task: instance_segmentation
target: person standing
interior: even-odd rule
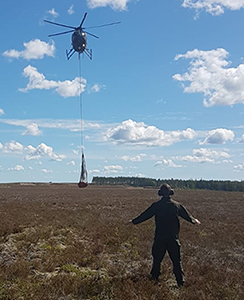
[[[151,279],[157,281],[161,273],[160,271],[161,263],[167,251],[173,264],[173,270],[178,286],[183,286],[184,282],[184,275],[181,262],[179,236],[180,226],[179,217],[180,217],[193,224],[200,224],[200,221],[189,214],[184,206],[177,202],[172,200],[171,197],[174,193],[169,184],[164,184],[159,188],[158,195],[162,197],[159,201],[155,202],[137,217],[128,222],[135,225],[139,224],[155,216],[155,226],[156,224],[154,240],[152,250],[153,262],[151,272]]]

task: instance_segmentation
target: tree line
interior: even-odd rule
[[[122,185],[136,187],[158,187],[165,183],[170,184],[172,188],[185,189],[203,189],[225,191],[235,191],[244,192],[244,181],[216,180],[195,180],[191,179],[187,180],[177,179],[157,179],[137,177],[102,177],[96,176],[98,177],[93,177],[92,184],[97,185]]]

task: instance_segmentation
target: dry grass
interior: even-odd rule
[[[156,190],[148,189],[132,189],[120,187],[91,187],[81,190],[74,185],[44,185],[22,186],[14,184],[0,186],[0,299],[33,299],[37,300],[52,299],[66,300],[77,299],[114,299],[118,300],[137,299],[143,300],[150,299],[214,300],[218,299],[235,300],[244,299],[243,285],[244,253],[243,237],[244,221],[244,193],[236,193],[205,191],[177,191],[174,199],[184,204],[194,216],[198,217],[202,222],[202,226],[194,226],[183,221],[181,229],[182,258],[187,283],[185,288],[176,289],[170,259],[166,256],[162,266],[162,274],[159,285],[155,285],[147,278],[151,265],[151,249],[154,231],[154,221],[150,220],[138,226],[126,226],[124,222],[136,216],[157,198]]]

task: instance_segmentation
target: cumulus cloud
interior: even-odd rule
[[[148,155],[144,154],[138,154],[138,155],[130,157],[131,156],[122,156],[121,159],[125,161],[137,162],[142,161],[143,157],[145,157]]]
[[[90,88],[89,92],[91,93],[95,93],[99,92],[103,89],[105,89],[105,85],[99,84],[95,84]]]
[[[42,143],[36,147],[36,148],[31,145],[27,146],[25,149],[28,153],[25,158],[27,160],[32,160],[39,159],[42,157],[46,157],[53,161],[61,161],[67,156],[63,155],[59,155],[55,153],[54,154],[53,148],[43,143]]]
[[[53,170],[50,169],[50,170],[43,168],[45,169],[43,169],[40,171],[46,174],[53,173]]]
[[[42,133],[39,129],[37,124],[35,123],[33,123],[26,126],[26,131],[23,132],[22,135],[27,135],[38,136],[42,134]]]
[[[19,154],[23,153],[24,147],[23,145],[18,142],[12,140],[12,141],[3,145],[2,149],[3,153],[12,153]]]
[[[75,166],[75,161],[71,160],[73,161],[68,162],[67,165],[70,165]]]
[[[244,143],[244,134],[243,134],[239,142],[242,143]]]
[[[236,165],[235,164],[234,169],[238,171],[243,171],[244,169],[244,162],[243,164]]]
[[[12,171],[23,171],[25,168],[21,165],[16,165],[16,166],[12,168],[8,168],[7,170]]]
[[[93,9],[93,8],[109,6],[113,9],[116,10],[126,10],[127,8],[127,3],[128,3],[132,0],[87,0],[87,3],[89,7]]]
[[[216,163],[217,160],[222,159],[226,161],[226,159],[230,157],[230,154],[227,152],[223,151],[219,151],[213,150],[206,148],[202,148],[198,149],[193,149],[192,154],[192,155],[183,156],[179,156],[175,157],[175,159],[192,162],[201,163]]]
[[[51,8],[53,9],[50,9],[47,13],[53,17],[53,18],[57,18],[59,15],[60,14],[55,11],[55,8]]]
[[[0,116],[5,114],[3,109],[0,109]]]
[[[114,173],[118,173],[118,172],[123,170],[123,167],[120,165],[111,165],[107,166],[104,166],[104,170],[106,174]]]
[[[37,160],[43,157],[45,157],[53,161],[61,161],[67,156],[63,155],[59,155],[55,153],[54,152],[52,147],[46,145],[46,144],[42,143],[35,148],[34,146],[30,145],[26,146],[26,147],[21,144],[18,142],[12,140],[12,141],[3,145],[0,142],[0,148],[3,153],[14,154],[16,154],[21,155],[19,154],[25,155],[25,160]]]
[[[96,169],[92,170],[89,170],[89,174],[96,173],[100,173],[100,170]]]
[[[228,141],[233,141],[235,136],[234,132],[231,130],[220,128],[218,129],[212,130],[208,132],[206,139],[202,142],[200,142],[201,145],[206,144],[224,144]]]
[[[224,9],[237,10],[244,8],[244,0],[184,0],[182,6],[182,7],[195,9],[195,10],[199,11],[200,10],[204,10],[209,13],[213,15],[219,15],[224,13]]]
[[[158,161],[153,165],[156,167],[160,166],[162,167],[164,166],[174,168],[181,168],[182,166],[183,165],[178,165],[174,163],[171,159],[164,159],[160,161]]]
[[[119,125],[115,127],[108,130],[105,136],[105,140],[109,140],[118,143],[128,143],[137,145],[152,146],[169,146],[177,142],[185,140],[191,140],[195,138],[197,134],[193,129],[189,128],[185,130],[181,131],[176,131],[166,132],[157,128],[154,126],[147,126],[145,123],[141,122],[138,123],[132,120],[126,120]]]
[[[54,57],[55,49],[54,41],[53,43],[51,40],[49,44],[38,39],[34,40],[29,41],[31,42],[24,43],[24,45],[25,49],[21,51],[18,51],[14,49],[8,50],[3,53],[3,56],[13,59],[14,58],[22,58],[27,60],[34,59],[43,59],[44,55]]]
[[[65,98],[68,97],[73,97],[77,96],[85,90],[86,82],[85,78],[81,78],[81,79],[77,77],[73,80],[59,81],[47,80],[44,75],[44,74],[38,72],[37,68],[34,67],[30,65],[28,65],[23,71],[23,76],[28,78],[29,80],[28,84],[27,84],[26,88],[19,89],[20,91],[25,92],[35,89],[44,90],[48,90],[53,89],[61,96]]]
[[[74,8],[73,10],[74,5],[71,5],[68,10],[68,14],[71,15],[75,13]]]
[[[180,54],[175,57],[175,61],[181,59],[181,58],[190,59],[190,66],[187,73],[181,74],[174,74],[173,79],[181,82],[184,92],[189,93],[204,93],[204,98],[203,102],[206,107],[218,105],[232,105],[240,103],[244,105],[244,87],[243,83],[244,79],[244,64],[241,64],[235,68],[228,67],[230,62],[226,60],[229,53],[224,49],[220,48],[219,49],[207,51],[201,51],[196,49],[192,51],[189,51],[185,54]]]

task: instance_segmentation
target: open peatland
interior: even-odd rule
[[[79,189],[77,185],[67,184],[0,184],[0,299],[69,300],[83,299],[126,300],[167,300],[171,299],[194,300],[244,300],[243,282],[244,258],[244,193],[238,192],[194,191],[176,190],[173,199],[182,203],[202,224],[197,227],[182,220],[180,237],[183,266],[186,278],[186,285],[181,289],[176,288],[171,263],[167,254],[162,265],[162,274],[158,285],[147,279],[151,265],[151,249],[154,233],[154,220],[149,220],[137,226],[126,225],[127,221],[133,218],[158,199],[156,189],[90,186],[85,189]]]

